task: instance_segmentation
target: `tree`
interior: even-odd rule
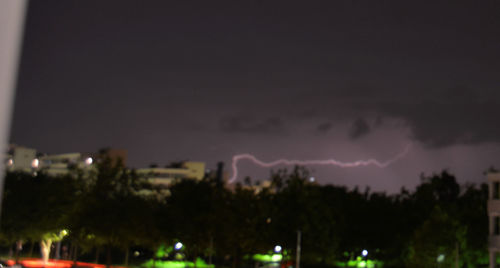
[[[331,204],[326,200],[333,200],[329,195],[331,191],[324,191],[322,187],[308,182],[309,174],[306,169],[299,167],[295,167],[293,171],[289,173],[285,170],[279,171],[272,175],[275,193],[272,206],[274,208],[271,214],[273,218],[272,226],[274,240],[279,243],[290,249],[295,249],[296,243],[296,234],[299,229],[302,234],[302,247],[303,245],[302,257],[303,261],[313,263],[318,262],[324,265],[332,265],[339,253],[340,238],[339,236],[337,222],[338,218],[332,213],[338,204]]]
[[[488,188],[487,184],[482,184],[478,187],[470,184],[465,186],[465,189],[458,202],[459,210],[458,218],[460,223],[466,227],[467,231],[464,244],[460,255],[463,262],[467,264],[468,267],[476,267],[482,264],[486,265],[488,262],[487,240],[488,234],[488,221],[487,212]]]
[[[69,221],[69,214],[77,194],[77,185],[74,179],[70,176],[50,177],[41,172],[34,175],[27,173],[7,173],[6,180],[3,204],[2,225],[2,235],[7,241],[20,240],[24,240],[39,241],[44,262],[47,262],[50,252],[50,247],[53,241],[57,241],[63,238],[67,233]]]
[[[140,179],[134,172],[124,167],[121,159],[112,159],[107,155],[106,151],[102,151],[96,162],[96,168],[88,177],[88,186],[77,203],[73,219],[73,230],[77,233],[76,237],[80,240],[97,247],[106,247],[106,264],[111,265],[111,247],[118,247],[125,251],[125,263],[128,263],[128,251],[131,244],[145,242],[147,237],[155,233],[152,210],[154,197],[148,199],[138,195],[138,191],[147,183]]]
[[[460,225],[459,222],[451,218],[447,213],[438,206],[435,207],[430,216],[415,232],[411,244],[407,263],[408,267],[433,267],[439,265],[446,267],[452,267],[456,260],[456,255],[464,242],[465,238],[466,228]]]
[[[164,237],[169,237],[173,243],[178,238],[186,247],[186,252],[190,258],[196,262],[196,258],[201,255],[213,250],[213,240],[221,241],[221,232],[224,232],[223,227],[228,225],[223,223],[222,219],[227,218],[228,215],[224,213],[228,192],[215,182],[207,179],[200,181],[186,179],[179,182],[171,187],[171,194],[166,201],[166,213],[171,221],[164,227]]]

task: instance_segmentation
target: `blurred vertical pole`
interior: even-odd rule
[[[26,4],[26,0],[1,0],[0,3],[0,149],[0,156],[5,152],[9,134],[11,114],[13,105],[14,94],[16,85],[19,62],[23,33]],[[5,167],[4,159],[0,160],[0,204],[3,197],[4,171]]]
[[[212,261],[213,245],[213,238],[214,237],[210,236],[210,244],[209,248],[210,246],[209,257],[209,266],[212,265]]]
[[[301,250],[301,232],[299,229],[297,232],[297,240],[296,257],[296,268],[300,268],[300,264]]]
[[[59,260],[60,258],[61,242],[62,241],[58,241],[56,244],[56,249],[54,259]]]

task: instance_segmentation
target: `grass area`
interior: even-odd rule
[[[159,260],[150,260],[142,264],[141,267],[148,268],[183,268],[187,267],[208,268],[212,268],[216,267],[214,265],[210,265],[206,263],[201,259],[197,258],[196,262],[175,260],[169,260],[165,261]]]

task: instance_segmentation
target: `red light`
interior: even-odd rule
[[[75,262],[68,260],[49,260],[45,265],[42,259],[30,258],[26,258],[28,259],[23,259],[18,262],[28,268],[71,268]],[[100,264],[81,262],[76,262],[76,266],[80,267],[91,268],[104,268],[107,266]],[[7,265],[11,266],[15,264],[15,260],[6,260]],[[127,267],[115,266],[110,266],[113,268],[125,268]]]

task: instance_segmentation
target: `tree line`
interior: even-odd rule
[[[155,251],[162,245],[171,245],[182,240],[186,259],[193,260],[200,257],[220,267],[253,267],[249,258],[252,254],[269,252],[275,245],[279,245],[294,257],[298,230],[302,235],[301,267],[333,267],[357,258],[365,248],[369,253],[369,258],[380,261],[386,267],[435,267],[438,263],[443,267],[451,267],[458,260],[461,267],[476,267],[488,263],[487,248],[488,222],[486,206],[488,192],[487,185],[459,185],[453,175],[446,171],[429,176],[422,176],[420,184],[412,192],[403,188],[398,194],[388,194],[332,185],[321,185],[309,182],[307,169],[297,167],[291,171],[281,170],[270,174],[271,186],[256,193],[252,187],[255,183],[248,179],[230,189],[217,177],[208,176],[200,181],[186,179],[180,180],[169,189],[168,194],[126,168],[119,162],[103,156],[90,173],[76,170],[65,176],[51,177],[41,171],[36,174],[8,172],[6,176],[1,220],[0,240],[5,246],[14,247],[22,241],[32,253],[33,248],[40,249],[44,258],[48,258],[54,243],[62,240],[67,247],[67,259],[91,258],[99,262],[130,264],[132,249],[137,249],[148,258],[156,258]]]

